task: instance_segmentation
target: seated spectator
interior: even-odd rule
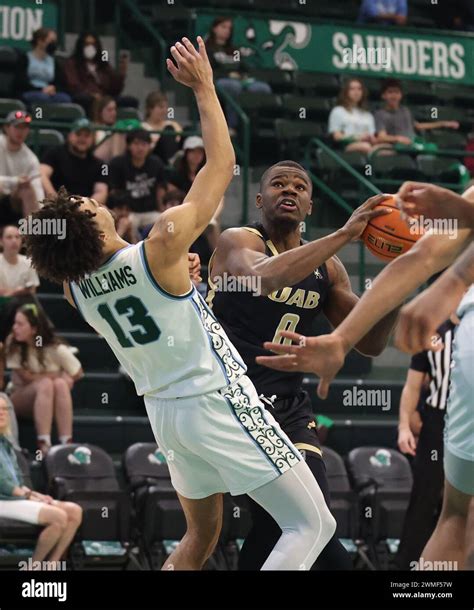
[[[107,128],[114,127],[117,122],[117,105],[115,100],[109,96],[104,96],[95,100],[93,107],[93,120],[96,125],[104,126],[104,130],[97,130],[95,133],[95,146],[94,155],[101,160],[108,162],[115,156],[124,154],[126,147],[126,139],[124,133],[112,133]]]
[[[17,223],[20,219],[27,216],[39,208],[39,202],[45,197],[41,181],[38,158],[25,143],[30,131],[31,116],[26,112],[17,110],[11,112],[7,115],[4,127],[4,134],[0,134],[0,226]]]
[[[231,95],[237,97],[243,92],[271,94],[272,90],[268,84],[250,77],[247,73],[245,66],[232,42],[233,26],[232,17],[217,17],[212,24],[206,40],[206,47],[210,62],[215,74],[216,84]],[[238,125],[238,115],[230,104],[225,104],[227,120],[231,133],[234,133]]]
[[[7,225],[0,230],[0,242],[3,251],[0,255],[0,341],[4,341],[11,328],[16,310],[21,305],[32,300],[40,283],[37,273],[33,268],[29,259],[20,253],[22,245],[22,237],[17,226]]]
[[[91,115],[93,101],[105,95],[113,97],[117,100],[118,105],[138,107],[138,100],[130,96],[120,96],[124,86],[128,68],[128,57],[121,54],[118,70],[113,69],[108,60],[108,53],[103,51],[100,39],[92,32],[83,32],[77,39],[73,54],[65,63],[65,73],[69,91],[73,97],[74,101],[84,107],[89,116]]]
[[[151,133],[151,141],[153,149],[153,154],[161,158],[164,163],[168,164],[170,160],[180,148],[181,140],[181,136],[176,134],[182,134],[182,127],[178,122],[168,119],[168,99],[166,94],[158,91],[152,92],[147,96],[145,104],[145,120],[142,124],[143,128],[152,131],[165,131],[170,133],[159,134]]]
[[[45,455],[51,446],[51,433],[54,418],[56,424],[60,444],[72,443],[73,408],[71,394],[74,383],[83,376],[81,363],[72,352],[72,348],[59,339],[50,325],[41,308],[34,304],[26,304],[17,310],[11,334],[7,337],[5,351],[7,368],[12,369],[12,382],[11,397],[17,416],[34,418],[37,437],[38,449]]]
[[[33,33],[31,43],[33,48],[25,55],[20,68],[20,82],[19,86],[23,92],[22,97],[27,104],[32,105],[36,102],[41,103],[66,103],[71,102],[71,97],[64,90],[66,86],[62,69],[54,57],[57,47],[57,34],[53,29],[41,27]]]
[[[345,151],[358,151],[368,154],[376,147],[377,141],[375,134],[375,124],[373,115],[367,109],[367,89],[359,78],[350,78],[343,86],[338,99],[338,105],[332,109],[329,118],[328,130],[336,144],[343,146]]]
[[[361,6],[358,19],[358,23],[375,23],[379,25],[405,25],[407,21],[407,0],[363,0]]]
[[[41,177],[44,189],[49,197],[54,197],[61,186],[65,186],[70,193],[93,198],[100,204],[105,204],[108,196],[108,167],[93,155],[92,151],[94,144],[94,135],[89,119],[82,118],[74,122],[65,144],[49,149],[43,156],[41,166]]]
[[[32,557],[32,561],[39,561],[58,562],[63,559],[82,521],[82,508],[76,503],[58,501],[49,496],[34,491],[25,486],[22,473],[18,463],[14,447],[10,439],[10,421],[8,403],[0,396],[0,519],[11,519],[45,527],[40,534]]]
[[[113,215],[117,232],[121,238],[130,243],[137,243],[139,237],[136,231],[134,230],[132,221],[130,217],[131,211],[129,203],[129,194],[125,191],[115,190],[110,196],[107,205]],[[151,230],[153,225],[149,225]]]
[[[19,442],[18,425],[14,408],[12,403],[9,397],[3,390],[0,394],[0,409],[2,408],[3,402],[8,406],[9,429],[5,435],[11,443],[15,449],[20,450]],[[2,351],[4,346],[0,343]]]
[[[163,162],[157,157],[151,154],[151,135],[144,129],[138,129],[128,132],[126,137],[127,151],[124,155],[116,157],[110,162],[110,183],[111,195],[118,191],[128,193],[128,203],[132,212],[130,217],[135,235],[143,227],[156,221],[159,215],[159,204],[165,185],[165,174]]]
[[[206,160],[205,155],[204,143],[201,137],[197,136],[190,136],[184,141],[183,148],[183,154],[175,162],[176,169],[169,172],[168,181],[171,185],[186,193],[189,191],[197,174],[204,165]]]
[[[375,112],[375,119],[378,141],[381,143],[396,143],[408,145],[412,144],[416,135],[415,130],[420,131],[442,128],[458,129],[460,124],[456,121],[446,121],[420,122],[414,121],[411,112],[408,107],[401,104],[403,96],[402,86],[400,81],[396,79],[387,79],[382,86],[381,96],[384,101],[384,106]]]

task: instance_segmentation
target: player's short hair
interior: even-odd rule
[[[60,219],[65,221],[66,231],[66,238],[60,239],[58,234],[52,234],[46,231],[32,231],[25,235],[26,251],[39,275],[53,282],[60,284],[65,281],[79,281],[86,275],[97,270],[101,263],[103,255],[103,248],[99,228],[93,219],[96,215],[89,210],[80,209],[83,198],[77,195],[70,195],[63,186],[55,197],[44,199],[42,208],[32,214],[32,226],[36,225],[40,227],[49,223],[36,222],[54,219]]]
[[[294,161],[290,160],[285,160],[277,163],[269,167],[263,174],[260,181],[260,190],[261,192],[267,180],[269,174],[271,170],[272,170],[276,167],[285,167],[296,168],[308,175],[306,169],[300,164]],[[309,180],[309,175],[308,178]]]

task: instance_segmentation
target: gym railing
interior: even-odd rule
[[[314,184],[340,208],[350,216],[354,210],[342,197],[331,188],[311,170],[313,163],[311,155],[313,149],[318,148],[325,152],[345,172],[355,179],[361,188],[361,193],[364,189],[372,195],[380,194],[382,191],[358,172],[344,159],[336,152],[328,146],[319,138],[312,138],[308,143],[305,149],[304,164]],[[361,240],[358,243],[359,253],[359,290],[361,294],[365,291],[366,275],[365,245]]]

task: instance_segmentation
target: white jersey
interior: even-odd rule
[[[225,387],[236,382],[246,371],[246,367],[238,353],[194,286],[187,294],[178,297],[169,294],[158,285],[151,272],[146,257],[144,241],[119,250],[94,273],[77,283],[71,282],[71,292],[77,307],[85,319],[107,342],[119,361],[135,383],[137,393],[164,398],[177,398],[205,394]]]
[[[458,307],[457,314],[460,318],[465,314],[468,309],[474,308],[474,285],[473,283],[465,294]]]

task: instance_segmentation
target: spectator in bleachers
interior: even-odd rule
[[[74,121],[65,144],[50,149],[44,154],[41,164],[41,176],[44,189],[49,197],[54,196],[62,185],[71,193],[94,198],[99,204],[105,204],[108,196],[108,166],[95,157],[92,151],[94,144],[94,134],[90,122],[85,117]]]
[[[3,251],[0,255],[0,341],[4,341],[11,328],[16,310],[21,305],[27,302],[31,302],[40,283],[36,271],[32,268],[30,260],[20,253],[22,245],[22,237],[17,226],[8,225],[0,229],[0,242]]]
[[[153,154],[161,158],[166,165],[180,148],[181,140],[182,127],[177,121],[168,118],[168,111],[169,111],[167,94],[163,92],[157,91],[148,94],[145,104],[145,120],[142,124],[143,128],[152,131],[165,131],[170,133],[158,134],[151,134],[151,141],[153,149]]]
[[[43,454],[47,453],[51,445],[51,434],[53,419],[55,420],[60,444],[72,443],[73,407],[71,393],[74,383],[83,376],[81,363],[73,353],[73,349],[57,336],[40,307],[35,304],[26,304],[17,310],[11,333],[6,341],[6,367],[12,370],[12,380],[11,399],[18,417],[34,417],[38,447]]]
[[[19,439],[18,424],[13,404],[10,399],[10,397],[3,390],[0,394],[0,410],[4,402],[8,409],[9,426],[9,430],[5,434],[5,435],[11,443],[15,449],[20,449],[19,443]],[[3,344],[0,344],[0,348],[3,352]]]
[[[363,0],[360,9],[358,20],[359,23],[375,23],[381,25],[405,25],[407,21],[407,0]]]
[[[338,103],[331,111],[329,117],[328,130],[334,141],[338,146],[342,145],[345,151],[359,151],[367,154],[373,151],[378,143],[375,134],[375,123],[373,115],[367,109],[367,102],[368,92],[362,81],[357,78],[351,78],[344,83],[339,95]]]
[[[401,82],[396,79],[388,79],[382,84],[381,97],[384,102],[384,106],[375,112],[375,120],[378,142],[391,144],[396,143],[408,145],[412,144],[417,132],[441,128],[458,129],[460,124],[456,121],[445,121],[419,122],[414,120],[409,108],[401,104],[403,96],[403,92]]]
[[[128,132],[126,137],[127,149],[125,154],[112,159],[110,166],[110,183],[111,195],[118,191],[128,193],[128,204],[131,210],[130,217],[135,235],[144,227],[155,222],[159,215],[160,201],[164,192],[166,184],[164,163],[160,159],[151,153],[151,137],[148,131],[144,129],[138,129]]]
[[[33,561],[59,562],[63,558],[77,531],[82,521],[82,508],[76,503],[59,501],[30,489],[24,485],[23,477],[10,436],[10,424],[8,403],[0,396],[0,518],[11,519],[45,527],[40,534],[32,557]]]
[[[238,97],[243,92],[271,94],[272,90],[269,84],[252,78],[241,59],[239,50],[232,43],[233,25],[232,18],[224,16],[214,19],[206,40],[206,48],[215,76],[217,85],[234,97]],[[230,104],[225,104],[227,120],[230,129],[233,134],[238,126],[238,115]]]
[[[108,200],[107,205],[114,217],[116,229],[120,237],[130,243],[136,243],[139,239],[138,233],[134,230],[132,220],[130,216],[131,212],[129,204],[129,194],[125,191],[114,190],[111,194]],[[151,230],[153,225],[149,225]]]
[[[205,155],[204,143],[201,137],[197,136],[190,136],[184,141],[182,154],[175,160],[175,168],[169,172],[168,181],[171,186],[185,192],[188,192],[197,174],[204,165],[206,160]]]
[[[33,48],[22,59],[20,67],[19,86],[22,91],[22,97],[27,104],[32,105],[36,102],[66,103],[71,102],[71,96],[63,91],[66,86],[62,69],[54,57],[57,47],[57,34],[53,29],[41,27],[33,33],[31,43]]]
[[[104,129],[95,131],[95,141],[96,147],[93,154],[98,158],[104,161],[109,162],[113,157],[124,154],[126,147],[126,139],[124,133],[112,133],[107,129],[115,126],[117,122],[117,105],[115,99],[109,96],[104,96],[96,99],[93,105],[93,120],[96,125],[104,126]]]
[[[38,158],[25,143],[30,131],[31,116],[23,111],[17,110],[11,112],[7,115],[4,127],[4,134],[0,134],[0,226],[16,222],[39,208],[39,202],[45,197],[41,181]]]
[[[98,36],[91,32],[84,32],[78,36],[73,54],[65,63],[65,73],[69,91],[75,102],[83,106],[88,114],[91,114],[93,101],[105,95],[114,97],[120,106],[129,106],[138,107],[138,100],[131,96],[121,96],[124,87],[128,69],[128,58],[124,55],[120,56],[118,70],[114,69],[109,62],[108,52],[103,50],[101,42]]]

